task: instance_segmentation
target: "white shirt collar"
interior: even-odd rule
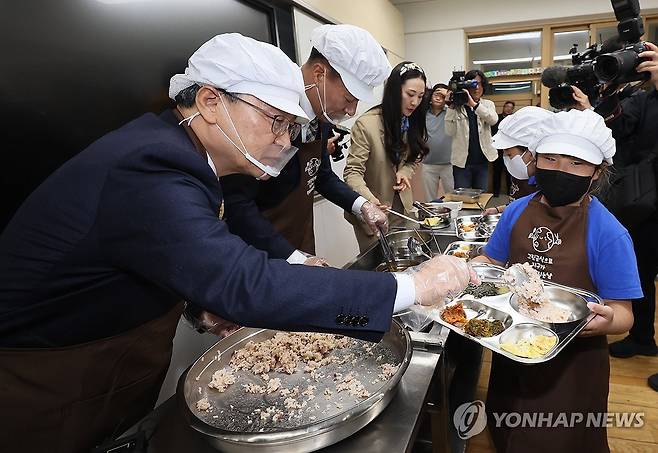
[[[207,154],[207,158],[208,164],[211,168],[215,175],[218,177],[218,174],[215,166],[213,161],[208,153],[205,154]]]

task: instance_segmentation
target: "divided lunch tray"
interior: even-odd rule
[[[461,216],[456,218],[455,223],[457,236],[463,240],[470,241],[488,239],[491,235],[501,217],[501,214],[495,214],[491,215],[479,215]]]
[[[475,318],[480,312],[485,312],[477,319],[499,319],[505,328],[501,334],[490,337],[477,337],[469,335],[460,327],[450,324],[437,315],[434,320],[458,334],[470,339],[495,352],[515,361],[528,364],[542,363],[553,359],[584,328],[592,317],[591,312],[587,307],[587,302],[604,304],[598,295],[587,291],[544,281],[545,290],[551,302],[559,308],[569,309],[573,313],[570,321],[559,323],[543,322],[523,315],[516,310],[516,296],[510,292],[500,295],[484,297],[477,299],[469,294],[463,293],[446,305],[447,308],[462,301],[467,319]],[[514,343],[521,339],[527,339],[534,335],[557,336],[557,344],[543,356],[538,358],[528,358],[515,355],[502,349],[500,345],[507,342]],[[473,263],[473,267],[482,281],[495,283],[506,286],[501,277],[506,268],[498,266],[480,263]]]
[[[450,255],[455,256],[469,260],[469,261],[478,256],[482,254],[482,249],[487,243],[483,241],[456,241],[449,244],[446,248],[443,253],[445,255]]]

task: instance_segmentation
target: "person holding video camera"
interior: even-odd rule
[[[489,81],[481,70],[471,70],[465,74],[461,72],[455,72],[449,84],[451,95],[445,121],[445,133],[453,138],[451,162],[453,166],[454,182],[456,188],[474,188],[487,190],[488,182],[488,163],[494,161],[498,156],[497,150],[493,147],[491,135],[491,127],[499,121],[494,102],[482,98]]]
[[[594,110],[605,118],[606,122],[618,144],[618,160],[621,164],[619,170],[623,170],[624,166],[641,162],[658,152],[658,139],[655,128],[658,123],[658,48],[654,43],[644,42],[646,50],[637,56],[646,60],[639,63],[635,69],[639,73],[648,72],[653,89],[649,91],[640,91],[620,102],[620,94],[616,93],[602,99]],[[658,213],[654,208],[653,212],[641,221],[622,221],[629,230],[634,243],[644,298],[633,300],[633,309],[635,321],[627,337],[609,345],[610,353],[613,357],[626,358],[637,355],[654,356],[658,355],[658,348],[655,341],[655,278],[658,271],[658,239],[655,233],[658,229]],[[579,89],[573,86],[574,96],[578,109],[592,109],[589,98]],[[646,162],[653,164],[654,176],[658,180],[656,160]],[[658,390],[658,374],[649,378],[655,380],[653,388]]]

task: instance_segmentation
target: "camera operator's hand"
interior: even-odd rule
[[[573,98],[576,102],[574,108],[582,111],[585,110],[593,108],[587,96],[582,90],[575,86],[571,86],[573,93]]]
[[[639,57],[646,58],[650,60],[643,62],[637,66],[636,70],[639,72],[649,72],[651,75],[651,82],[658,91],[658,47],[654,44],[649,42],[645,42],[645,46],[650,49],[639,54]]]
[[[463,90],[467,95],[468,99],[467,104],[469,107],[474,108],[477,104],[477,103],[473,98],[468,90]]]

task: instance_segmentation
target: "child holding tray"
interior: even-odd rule
[[[482,255],[474,260],[501,265],[529,262],[545,280],[594,292],[605,300],[605,305],[587,304],[595,316],[575,339],[553,359],[542,364],[524,365],[495,353],[493,358],[486,406],[491,434],[498,452],[609,452],[605,424],[609,378],[609,361],[606,335],[624,333],[632,326],[633,316],[629,299],[641,298],[642,294],[632,242],[627,231],[590,192],[605,174],[615,152],[615,142],[601,117],[592,111],[572,110],[555,114],[538,123],[531,148],[536,151],[536,180],[539,191],[511,203],[505,210]],[[497,426],[493,412],[498,414],[515,412],[527,417],[552,414],[552,423],[544,422],[541,427],[515,427]],[[604,419],[603,426],[587,426],[588,412]],[[566,414],[569,426],[554,422],[561,413]],[[583,422],[573,423],[580,418],[576,414],[584,414]]]

